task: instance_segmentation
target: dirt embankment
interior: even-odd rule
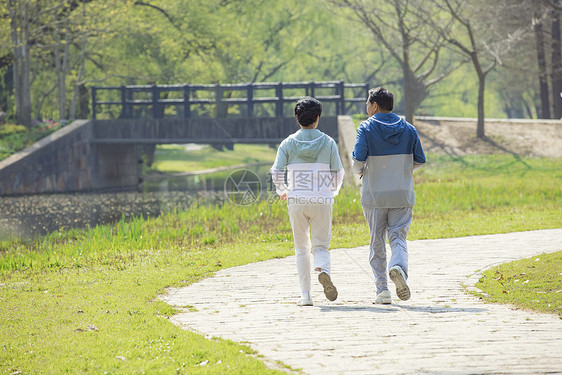
[[[512,154],[522,156],[562,157],[562,121],[518,120],[498,120],[488,119],[485,123],[485,131],[486,137],[482,139],[476,137],[476,120],[465,119],[432,118],[418,117],[414,124],[419,134],[425,152],[445,153],[451,155],[484,154]]]

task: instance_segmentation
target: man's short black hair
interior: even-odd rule
[[[377,103],[380,108],[385,111],[392,111],[393,109],[394,101],[393,94],[384,88],[382,87],[378,87],[369,90],[369,96],[368,101],[371,103]]]
[[[322,105],[320,101],[312,97],[304,97],[297,102],[294,109],[297,120],[300,125],[305,127],[309,126],[315,122],[317,118],[321,115],[322,111]]]

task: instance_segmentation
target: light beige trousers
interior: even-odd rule
[[[329,274],[331,266],[329,248],[331,236],[332,216],[332,204],[292,203],[288,203],[288,212],[293,232],[296,260],[299,279],[299,284],[302,291],[310,291],[311,285],[310,252],[312,252],[314,259],[314,269],[319,268]]]

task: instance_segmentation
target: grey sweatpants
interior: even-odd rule
[[[369,261],[372,268],[375,279],[377,294],[388,289],[387,280],[386,236],[388,232],[388,240],[391,250],[391,257],[388,266],[390,268],[397,265],[401,267],[407,278],[408,272],[408,255],[406,238],[408,233],[413,211],[411,207],[397,208],[376,208],[363,206],[363,211],[369,226],[370,234],[370,250]]]

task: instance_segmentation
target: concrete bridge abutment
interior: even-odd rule
[[[129,189],[138,186],[142,177],[141,146],[130,144],[93,144],[93,120],[78,120],[69,125],[0,162],[0,196],[12,196],[34,194],[83,192],[110,189]]]

